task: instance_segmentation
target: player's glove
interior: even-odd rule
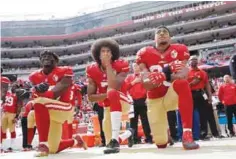
[[[22,100],[27,99],[29,99],[30,95],[30,92],[25,90],[26,89],[16,89],[15,92],[17,97]]]
[[[185,64],[184,64],[180,61],[175,61],[170,64],[170,68],[172,73],[175,73],[179,71],[183,68],[186,67]]]
[[[163,84],[164,81],[166,81],[166,78],[164,73],[160,72],[153,72],[149,74],[148,77],[150,80],[152,84],[157,85],[159,86]]]
[[[35,86],[35,88],[36,92],[41,93],[42,93],[46,92],[49,88],[49,84],[44,82],[41,83]]]

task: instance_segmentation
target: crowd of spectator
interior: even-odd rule
[[[227,47],[225,48],[220,48],[212,50],[199,51],[200,57],[199,65],[209,65],[213,67],[225,66],[228,65],[229,60],[231,55],[235,54],[236,52],[236,47]],[[10,72],[12,71],[14,72],[23,71],[27,72],[39,69],[40,68],[40,64],[34,64],[34,67],[30,67],[25,65],[17,67],[17,68],[12,66],[6,65],[3,64],[2,66],[6,72]],[[88,59],[89,60],[80,60],[72,66],[75,68],[79,67],[80,65],[89,64],[94,61],[93,60],[90,56]],[[137,49],[136,51],[128,52],[127,52],[121,56],[124,58],[129,58],[136,55]],[[70,65],[72,64],[64,60],[63,59],[61,65]],[[86,51],[88,52],[82,52],[85,53],[89,53],[89,50]],[[69,55],[63,55],[66,56],[71,56]],[[211,42],[214,43],[215,41]],[[129,61],[132,62],[132,61],[133,60]]]
[[[229,63],[230,57],[235,54],[236,54],[236,47],[228,47],[230,48],[218,49],[210,51],[208,50],[204,52],[202,52],[202,58],[200,60],[200,64],[203,64],[215,66],[223,66],[227,65],[228,61]]]
[[[88,37],[90,38],[86,39],[82,39],[70,40],[65,39],[61,42],[56,42],[45,44],[38,40],[33,41],[33,43],[30,43],[22,45],[17,46],[19,45],[12,44],[12,42],[6,42],[2,44],[2,47],[7,48],[41,48],[46,47],[61,46],[65,46],[79,44],[86,42],[90,42],[96,40],[101,37],[97,37],[94,35],[90,35]],[[131,30],[125,32],[118,29],[115,29],[115,32],[108,36],[111,38],[116,37],[117,37],[134,33],[134,32],[138,33],[144,31],[153,29],[157,26],[151,26],[150,22],[146,22],[144,26],[146,27],[142,28],[135,28]],[[208,18],[212,18],[226,14],[235,13],[236,11],[236,9],[231,9],[233,10],[229,10],[225,13],[219,15],[215,13],[210,14],[191,18],[191,19],[183,20],[179,20],[175,21],[172,25],[169,26],[180,24],[191,22]],[[213,25],[212,22],[208,29],[203,29],[205,30],[221,28],[223,28],[233,25],[230,23],[222,25]],[[180,28],[176,28],[177,32],[175,36],[183,35],[196,32],[197,31],[188,32],[184,33],[186,32]],[[147,39],[145,39],[146,41],[150,37],[151,40],[151,36],[147,36]],[[122,44],[120,45],[126,45],[124,44],[120,43]],[[135,43],[135,41],[132,42]]]

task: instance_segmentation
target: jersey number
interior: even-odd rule
[[[73,100],[74,95],[74,91],[71,91],[70,94],[70,100]]]
[[[12,106],[13,104],[13,97],[6,97],[6,101],[4,102],[6,102],[6,106]]]

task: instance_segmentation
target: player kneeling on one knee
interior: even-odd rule
[[[179,109],[182,119],[183,126],[183,130],[182,143],[184,148],[188,150],[200,148],[198,147],[200,146],[193,141],[192,132],[192,120],[193,104],[191,92],[189,85],[186,79],[188,75],[188,69],[186,65],[189,57],[189,53],[187,47],[182,44],[171,44],[170,32],[167,27],[161,26],[156,29],[155,36],[156,47],[151,46],[145,47],[138,51],[136,61],[143,73],[143,82],[144,86],[147,90],[147,96],[148,116],[150,124],[152,135],[153,133],[153,138],[158,148],[166,147],[168,140],[167,130],[168,128],[167,112],[173,110]]]
[[[117,42],[113,40],[109,39],[101,39],[94,43],[91,50],[93,58],[96,62],[86,68],[86,72],[88,79],[89,83],[87,89],[88,97],[91,102],[98,102],[104,106],[104,111],[103,128],[107,146],[107,149],[103,151],[105,154],[110,153],[117,153],[120,151],[119,146],[119,140],[125,140],[127,137],[129,140],[129,146],[133,146],[133,134],[132,130],[126,130],[123,134],[119,136],[122,113],[127,115],[131,107],[131,102],[127,95],[127,91],[126,86],[124,81],[129,71],[129,63],[123,59],[119,59],[119,46]]]

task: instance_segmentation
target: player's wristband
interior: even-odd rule
[[[171,71],[170,66],[166,66],[162,68],[164,69],[162,70],[166,77],[166,81],[169,81],[167,82],[171,81]]]
[[[50,90],[47,91],[42,94],[42,97],[44,97],[53,99],[54,97],[54,92]]]

